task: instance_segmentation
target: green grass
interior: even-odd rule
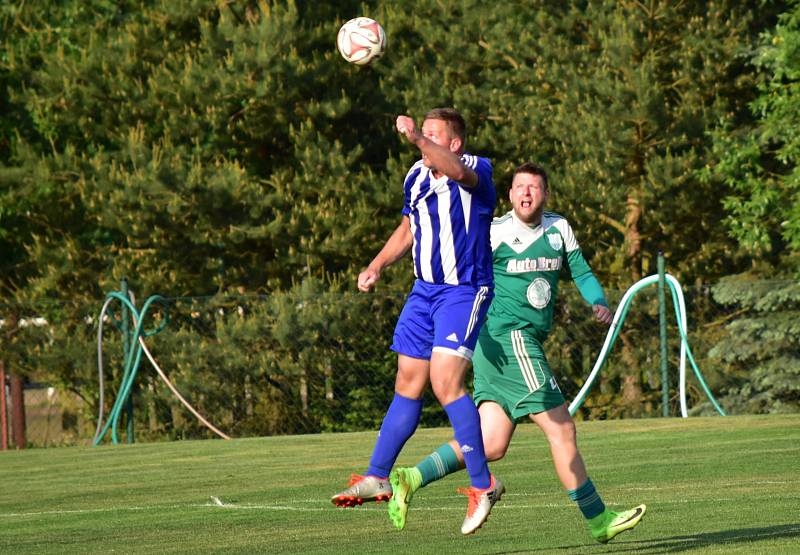
[[[0,453],[0,553],[262,553],[476,553],[638,553],[653,554],[682,553],[800,554],[800,415],[790,416],[628,420],[578,423],[579,442],[591,476],[608,506],[621,509],[645,502],[649,509],[641,525],[604,546],[592,541],[578,511],[558,485],[543,437],[533,425],[521,425],[506,458],[491,466],[507,485],[508,493],[495,508],[487,524],[474,536],[462,537],[459,531],[467,500],[453,491],[468,483],[462,472],[422,489],[414,499],[405,531],[393,530],[382,503],[353,509],[334,509],[328,498],[345,484],[351,472],[364,471],[376,433],[361,433],[107,446],[43,449]],[[397,463],[411,465],[449,437],[446,429],[424,429],[411,438]],[[213,495],[229,506],[213,504]]]

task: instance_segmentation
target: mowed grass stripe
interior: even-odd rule
[[[382,504],[343,510],[332,507],[328,498],[345,484],[351,472],[364,472],[376,432],[244,439],[227,442],[217,440],[0,452],[0,553],[377,553],[800,553],[800,486],[796,480],[800,448],[800,415],[578,422],[579,442],[591,475],[608,506],[621,509],[646,502],[649,511],[641,525],[605,546],[592,542],[579,513],[557,483],[545,440],[536,427],[521,424],[506,458],[491,467],[505,481],[509,491],[477,535],[465,538],[458,532],[467,501],[453,490],[468,483],[465,472],[430,485],[415,496],[406,531],[393,530]],[[447,429],[423,429],[410,440],[397,463],[411,465],[450,437]]]

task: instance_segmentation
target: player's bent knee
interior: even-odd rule
[[[424,392],[428,382],[428,377],[426,372],[419,371],[417,368],[399,368],[395,381],[395,391],[406,397],[413,398],[420,398]]]
[[[505,455],[507,451],[508,446],[488,444],[485,444],[484,448],[485,450],[486,457],[488,461],[496,461],[502,459]]]
[[[442,406],[444,406],[462,397],[466,394],[466,391],[463,384],[463,380],[459,381],[454,379],[448,379],[442,380],[431,378],[431,387],[437,399],[438,399]]]

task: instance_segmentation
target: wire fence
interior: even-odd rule
[[[44,447],[72,445],[86,441],[85,437],[81,437],[81,432],[86,429],[88,423],[84,415],[85,405],[79,397],[68,392],[60,391],[54,387],[35,383],[25,385],[23,391],[25,440],[18,439],[13,432],[16,417],[13,405],[10,400],[10,387],[6,387],[6,396],[7,448],[26,447]]]
[[[226,434],[235,437],[377,429],[391,399],[397,358],[389,349],[394,324],[405,299],[404,293],[368,295],[338,292],[310,286],[291,293],[270,296],[190,297],[157,300],[143,317],[144,342],[166,378],[194,409]],[[101,409],[107,424],[126,374],[124,322],[134,329],[118,303],[107,314],[102,341],[103,364],[102,383],[97,361],[98,315],[102,302],[62,311],[62,315],[18,334],[15,353],[29,376],[24,394],[27,446],[49,446],[92,442]],[[582,419],[661,416],[663,408],[657,289],[650,286],[634,298],[615,347],[608,356],[599,379],[575,418]],[[115,428],[118,441],[217,437],[168,388],[144,353],[132,380],[130,412],[120,411]],[[544,349],[568,401],[574,398],[594,365],[608,330],[593,320],[590,308],[570,284],[561,291],[554,327]],[[731,322],[744,315],[740,306],[716,303],[708,286],[685,288],[689,345],[711,391],[720,397],[735,391],[743,379],[740,369],[718,351],[731,339]],[[680,339],[673,304],[667,293],[667,358],[668,414],[679,415],[678,372]],[[714,412],[687,363],[687,397],[691,414],[710,414]],[[448,420],[431,393],[427,392],[421,426],[446,426]],[[613,309],[625,291],[606,291]],[[800,360],[800,349],[795,342],[789,354]],[[133,436],[125,432],[131,413]],[[128,351],[135,352],[136,342],[131,338]],[[9,423],[13,419],[10,401],[7,405]],[[110,428],[102,441],[112,440]],[[128,378],[137,367],[129,364]]]

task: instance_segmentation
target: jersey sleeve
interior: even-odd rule
[[[511,222],[511,217],[510,212],[503,216],[492,220],[490,228],[490,239],[491,249],[493,253],[505,239]]]
[[[591,269],[584,257],[570,225],[566,220],[562,220],[559,224],[559,229],[563,238],[567,262],[571,276],[583,298],[591,305],[598,304],[608,307],[602,287],[599,282],[593,274]]]
[[[582,296],[589,304],[594,305],[596,304],[608,307],[602,287],[591,271],[573,279],[578,289]],[[576,252],[580,251],[572,251]]]
[[[576,250],[580,250],[580,248],[573,231],[569,223],[565,218],[556,215],[558,219],[555,224],[555,225],[563,239],[565,252],[568,254]]]
[[[404,180],[404,204],[401,213],[402,216],[408,216],[411,212],[411,189],[416,179],[420,172],[420,168],[423,162],[420,160],[412,166],[412,168],[408,171]]]
[[[462,157],[462,162],[476,173],[478,177],[478,183],[475,188],[475,191],[481,194],[494,196],[495,192],[495,186],[493,180],[493,168],[489,159],[465,153]]]

